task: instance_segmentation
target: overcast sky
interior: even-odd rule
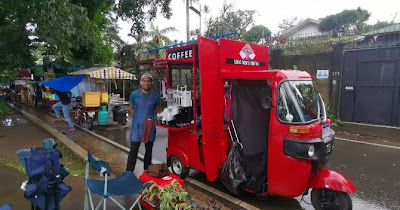
[[[255,25],[263,25],[267,27],[275,34],[278,30],[277,26],[283,19],[297,17],[301,19],[305,19],[309,18],[316,19],[322,18],[342,11],[345,9],[355,9],[359,7],[367,10],[372,14],[368,22],[370,24],[376,23],[377,20],[384,21],[392,21],[395,17],[395,21],[400,22],[400,0],[282,0],[278,1],[262,0],[225,0],[228,2],[233,2],[235,6],[235,10],[239,9],[246,10],[255,10]],[[172,40],[186,41],[186,23],[185,0],[172,0],[171,5],[173,15],[169,21],[161,17],[157,18],[154,23],[160,29],[173,26],[179,31],[168,34],[168,37]],[[207,17],[212,16],[214,17],[218,15],[224,1],[222,0],[199,0],[201,5],[208,5],[211,10]],[[119,33],[123,40],[133,44],[133,39],[129,38],[127,34],[129,33],[130,29],[129,23],[118,21],[121,28]],[[190,14],[190,29],[192,30],[199,27],[199,16],[191,11]],[[206,28],[203,13],[202,15],[202,32]],[[199,8],[199,3],[192,5],[196,8]]]

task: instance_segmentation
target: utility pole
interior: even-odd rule
[[[187,42],[188,42],[190,38],[189,33],[189,0],[186,0],[186,28]]]
[[[198,10],[192,6],[191,6],[188,8],[194,12],[199,15],[199,35],[201,35],[201,5],[199,5],[199,10]]]

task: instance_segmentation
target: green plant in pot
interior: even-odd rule
[[[193,200],[178,181],[174,179],[170,184],[163,186],[158,185],[154,183],[153,185],[144,191],[144,195],[149,197],[151,201],[152,200],[156,200],[158,203],[158,209],[163,210],[168,210],[173,209],[178,210],[195,209],[191,204],[195,202]]]

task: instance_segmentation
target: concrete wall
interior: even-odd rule
[[[295,64],[299,70],[306,71],[311,75],[314,82],[316,86],[317,91],[321,94],[327,104],[329,100],[330,79],[316,79],[317,70],[332,70],[332,53],[328,52],[329,53],[323,53],[303,55],[299,55],[283,56],[283,69],[292,69]]]

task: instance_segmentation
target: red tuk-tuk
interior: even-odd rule
[[[217,40],[199,37],[196,43],[184,46],[167,49],[166,60],[154,62],[154,69],[166,69],[166,84],[163,88],[168,107],[158,117],[158,126],[168,128],[168,137],[167,158],[173,172],[183,178],[187,176],[190,168],[203,172],[209,181],[214,181],[220,176],[219,169],[227,159],[231,143],[230,127],[234,126],[234,133],[242,146],[241,152],[244,170],[246,174],[246,181],[240,187],[253,193],[293,197],[306,194],[312,188],[311,197],[313,206],[317,209],[348,209],[353,207],[349,194],[355,193],[355,187],[348,178],[338,172],[326,169],[324,165],[332,153],[334,132],[330,127],[330,120],[326,118],[325,106],[320,95],[316,93],[310,75],[306,72],[294,70],[268,70],[268,48],[264,46],[223,39]]]

